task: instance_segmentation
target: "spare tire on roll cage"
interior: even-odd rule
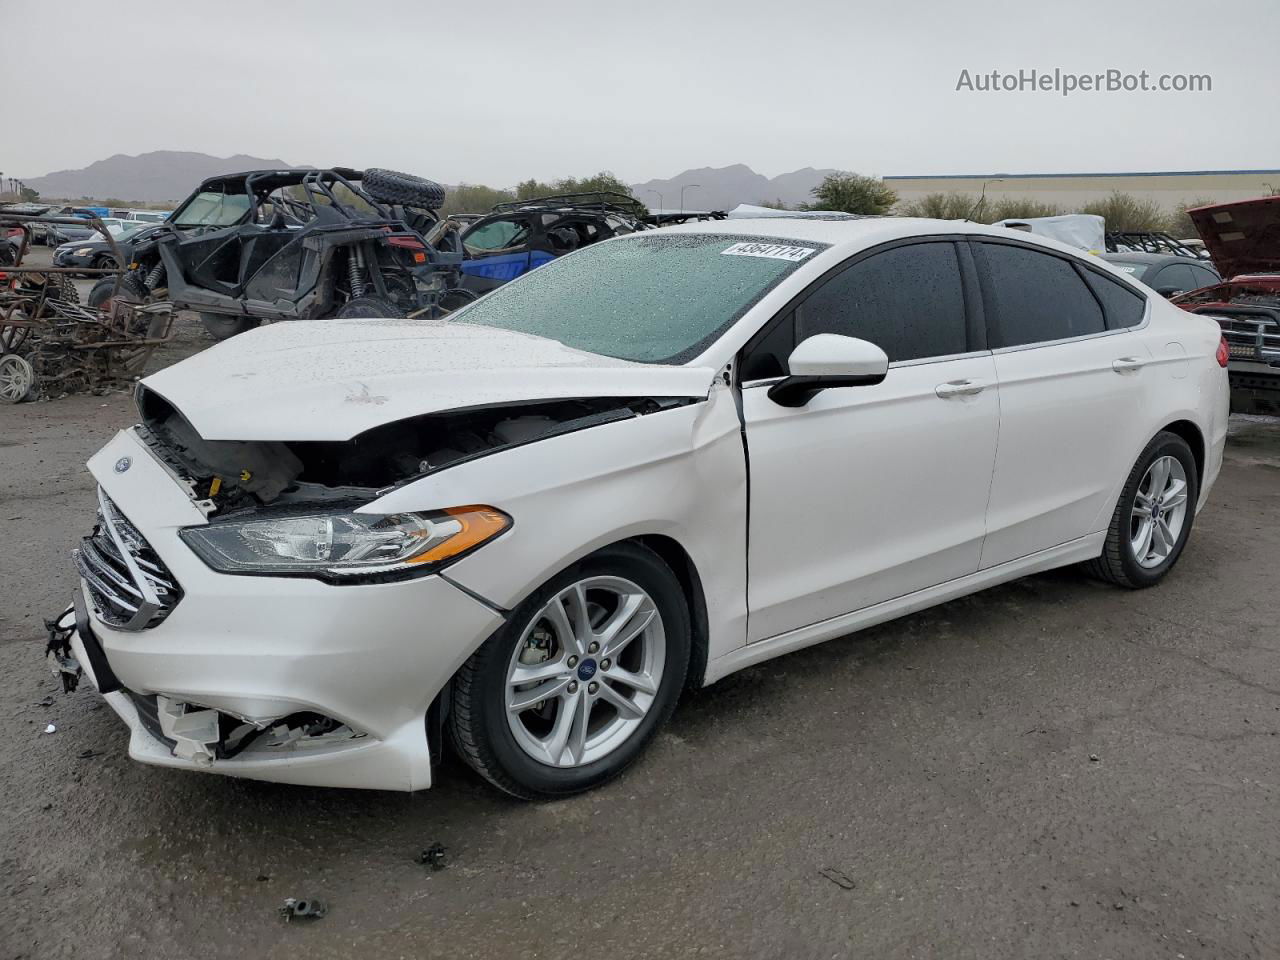
[[[362,189],[374,200],[384,203],[424,208],[435,210],[444,205],[446,195],[444,187],[435,182],[409,174],[382,168],[369,168],[364,171],[361,180]]]

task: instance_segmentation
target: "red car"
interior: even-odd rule
[[[1248,402],[1274,412],[1280,412],[1280,195],[1196,208],[1188,211],[1224,282],[1174,297],[1172,301],[1188,311],[1216,316],[1229,346],[1229,371],[1235,402]]]

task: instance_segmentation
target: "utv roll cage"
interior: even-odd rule
[[[568,209],[606,213],[613,213],[636,219],[642,219],[649,214],[643,203],[628,195],[614,192],[599,191],[556,195],[497,203],[491,213],[506,213],[541,209],[552,210],[564,210]]]
[[[1196,250],[1164,232],[1132,231],[1107,231],[1104,235],[1106,251],[1110,253],[1137,252],[1177,256],[1200,260],[1209,260],[1208,251]]]

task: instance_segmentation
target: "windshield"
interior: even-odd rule
[[[202,191],[190,200],[174,218],[174,222],[179,226],[226,226],[234,224],[241,220],[250,208],[250,197],[246,194],[227,194],[209,191]]]
[[[827,245],[783,239],[700,234],[664,234],[655,232],[638,234],[593,245],[544,265],[454,315],[453,322],[490,326],[554,339],[572,348],[621,359],[653,363],[681,363],[698,354],[776,284]]]

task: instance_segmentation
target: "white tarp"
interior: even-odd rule
[[[1105,222],[1102,216],[1082,214],[1069,214],[1050,217],[1002,220],[992,225],[1005,227],[1055,239],[1093,254],[1102,254],[1105,250]]]

